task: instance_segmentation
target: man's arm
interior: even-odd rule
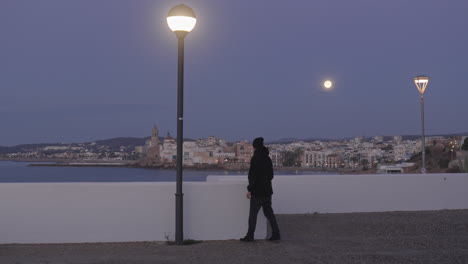
[[[252,156],[250,163],[250,165],[248,177],[249,185],[248,184],[247,189],[249,193],[253,191],[255,186],[255,178],[254,163],[254,159]]]
[[[273,166],[271,158],[268,158],[269,164],[269,170],[270,180],[272,180],[274,176]]]

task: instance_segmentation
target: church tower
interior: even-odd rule
[[[155,126],[157,125],[153,125],[151,137],[151,141],[150,146],[153,147],[159,147],[159,132],[157,127]]]
[[[159,136],[159,131],[155,124],[153,126],[149,146],[147,149],[147,158],[152,161],[152,162],[157,164],[160,163],[160,155]]]

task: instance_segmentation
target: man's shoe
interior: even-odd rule
[[[245,237],[240,239],[241,242],[254,242],[255,241],[253,237],[245,236]]]
[[[281,238],[279,234],[273,234],[270,238],[266,239],[269,241],[272,242],[278,242],[282,239]]]

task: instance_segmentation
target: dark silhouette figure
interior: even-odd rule
[[[256,228],[257,216],[260,208],[263,208],[263,213],[270,223],[272,230],[272,236],[267,240],[272,241],[280,241],[280,233],[272,207],[272,196],[273,192],[272,187],[272,180],[274,175],[272,162],[269,156],[269,151],[264,145],[264,138],[260,137],[253,140],[254,154],[251,160],[248,178],[249,182],[247,189],[247,198],[250,199],[250,207],[248,224],[249,224],[247,235],[239,240],[246,242],[250,242],[254,241],[254,233]]]

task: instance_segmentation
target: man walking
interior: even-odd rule
[[[239,240],[243,242],[254,242],[254,233],[256,228],[257,216],[259,210],[263,207],[263,213],[270,223],[272,230],[272,236],[267,240],[277,242],[281,240],[280,233],[273,210],[271,206],[271,203],[273,191],[271,182],[274,176],[272,162],[269,156],[269,151],[264,145],[264,139],[260,137],[253,141],[254,154],[251,160],[248,178],[249,182],[247,189],[247,198],[250,199],[250,207],[248,225],[248,231],[245,237]]]

